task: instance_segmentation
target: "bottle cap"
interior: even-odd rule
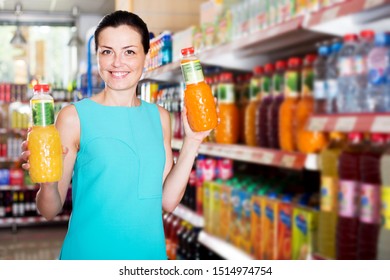
[[[363,133],[357,132],[350,132],[352,133],[348,133],[348,139],[351,141],[355,142],[359,142],[363,140]]]
[[[375,45],[379,46],[383,46],[388,45],[390,44],[390,35],[389,33],[381,32],[382,33],[377,33],[375,36]]]
[[[362,30],[360,33],[360,38],[370,39],[374,39],[375,35],[375,32],[373,30],[367,29],[369,30]]]
[[[270,73],[268,72],[273,72],[274,70],[274,65],[271,63],[267,63],[264,67],[265,72]]]
[[[347,34],[343,37],[344,39],[344,41],[348,42],[353,41],[357,41],[358,38],[356,34]]]
[[[282,60],[278,60],[275,65],[277,71],[278,70],[285,70],[286,66],[286,61]]]
[[[187,47],[189,48],[185,48],[181,49],[181,54],[184,56],[190,55],[194,54],[194,47]]]
[[[258,66],[254,67],[253,71],[255,75],[259,75],[263,74],[264,70],[262,66]]]
[[[51,89],[50,88],[48,84],[36,84],[33,89],[34,91],[47,92]]]
[[[385,143],[387,138],[387,135],[382,133],[372,133],[370,138],[373,143]]]
[[[302,61],[301,58],[295,57],[291,57],[293,58],[289,58],[288,62],[288,66],[291,67],[298,67],[300,66]]]
[[[315,54],[307,54],[304,59],[305,64],[310,64],[314,63],[315,59],[316,61],[317,55]]]

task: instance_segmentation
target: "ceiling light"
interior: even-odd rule
[[[16,47],[20,47],[26,44],[27,42],[22,33],[19,24],[19,17],[22,13],[22,5],[19,3],[18,2],[15,6],[15,14],[17,18],[17,24],[16,22],[17,27],[14,35],[10,42],[10,44]]]
[[[71,11],[72,17],[73,17],[75,22],[75,26],[72,29],[72,35],[68,43],[68,46],[72,47],[76,47],[84,45],[83,44],[83,42],[78,35],[78,30],[77,30],[79,14],[80,14],[80,10],[79,10],[78,6],[73,6]]]

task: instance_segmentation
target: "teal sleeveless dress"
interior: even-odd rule
[[[167,259],[162,219],[162,183],[165,160],[165,154],[161,121],[157,105],[141,101],[141,105],[137,107],[126,107],[104,106],[89,99],[85,99],[74,103],[80,120],[80,149],[77,155],[72,182],[72,205],[73,209],[67,232],[60,255],[60,259],[86,260],[156,260]]]

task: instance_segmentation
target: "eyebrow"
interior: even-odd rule
[[[134,45],[128,45],[130,46],[126,46],[121,49],[127,49],[133,47],[138,48],[138,46]],[[104,46],[100,46],[100,48],[114,49],[112,47],[106,46],[102,45]]]

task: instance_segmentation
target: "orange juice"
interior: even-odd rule
[[[49,85],[34,85],[34,95],[30,102],[32,113],[32,128],[27,137],[30,154],[29,161],[30,167],[29,171],[31,179],[34,183],[55,182],[59,181],[62,176],[63,166],[62,157],[62,148],[59,133],[54,125],[54,100],[49,94]]]
[[[181,67],[184,79],[186,85],[184,97],[185,104],[187,111],[188,122],[192,130],[196,132],[214,129],[217,125],[217,120],[218,118],[213,95],[210,86],[205,83],[202,67],[198,58],[194,54],[194,48],[181,49],[181,52],[183,57],[181,61]]]
[[[292,220],[291,222],[293,209],[292,201],[292,197],[289,195],[285,195],[282,199],[279,204],[278,214],[277,229],[277,259],[282,260],[290,260],[292,256],[292,244],[291,246],[292,238]]]
[[[283,102],[280,107],[279,114],[279,140],[281,149],[287,151],[295,151],[296,149],[295,134],[296,132],[294,124],[294,120],[296,111],[296,107],[299,100],[301,85],[300,70],[301,62],[300,58],[293,57],[288,60],[288,69],[285,73],[285,84],[284,93],[285,97]]]
[[[251,201],[252,208],[251,221],[251,241],[253,249],[252,253],[255,259],[262,259],[262,245],[263,231],[265,216],[265,195],[268,189],[263,187],[263,188],[259,189],[256,194],[252,196]]]
[[[241,228],[241,236],[240,245],[241,249],[242,249],[249,254],[251,254],[253,246],[251,238],[251,213],[252,215],[251,206],[251,199],[255,189],[255,185],[250,185],[244,190],[242,190],[241,195],[242,212],[241,225],[240,230]]]
[[[277,218],[278,208],[278,202],[276,193],[270,193],[266,199],[265,206],[265,215],[263,232],[262,247],[263,253],[262,251],[262,256],[264,260],[275,260],[277,255],[276,246],[277,221],[278,217]]]
[[[221,185],[220,194],[221,192],[220,203],[220,217],[219,222],[220,226],[219,235],[223,240],[228,240],[229,235],[230,219],[231,214],[230,211],[230,207],[231,193],[232,189],[230,180]]]
[[[224,72],[226,73],[221,73],[219,86],[218,87],[218,103],[220,122],[215,130],[215,139],[216,143],[223,144],[234,144],[238,142],[240,129],[239,126],[239,111],[238,107],[235,103],[236,98],[235,95],[235,91],[233,81],[233,74],[229,72]]]

